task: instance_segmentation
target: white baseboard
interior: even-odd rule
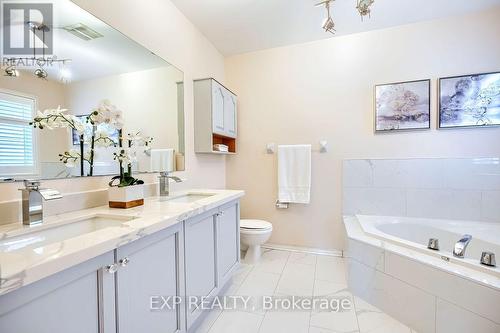
[[[320,249],[310,248],[295,246],[281,245],[269,243],[267,243],[262,245],[263,248],[271,249],[276,250],[282,250],[294,252],[308,253],[313,254],[322,255],[326,255],[338,257],[343,257],[343,251],[339,250],[326,250]]]

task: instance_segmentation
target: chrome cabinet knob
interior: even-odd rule
[[[120,266],[124,267],[128,265],[130,261],[131,260],[127,257],[124,258],[119,261]]]
[[[115,262],[114,264],[106,266],[106,268],[105,268],[108,273],[112,274],[116,273],[119,267]]]
[[[481,258],[480,261],[481,264],[492,267],[496,267],[495,254],[491,252],[482,252]]]

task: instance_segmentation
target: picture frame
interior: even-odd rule
[[[395,131],[420,130],[427,130],[431,128],[431,108],[430,104],[431,96],[431,79],[424,79],[420,80],[406,81],[375,85],[374,92],[374,125],[375,133]]]
[[[438,83],[438,129],[492,127],[500,126],[500,72],[485,73],[462,75],[439,78]]]

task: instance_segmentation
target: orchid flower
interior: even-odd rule
[[[123,120],[122,111],[118,110],[116,106],[112,104],[109,100],[102,100],[98,107],[94,109],[88,117],[89,122],[93,125],[100,124],[108,124],[112,126],[117,129],[121,129],[123,126]]]
[[[30,124],[37,128],[41,129],[48,128],[46,129],[65,128],[71,128],[75,130],[80,134],[83,134],[85,130],[85,126],[81,120],[76,116],[67,114],[68,109],[63,109],[59,106],[55,109],[47,109],[43,111],[38,111],[36,116]]]

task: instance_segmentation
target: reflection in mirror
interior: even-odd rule
[[[2,59],[2,74],[0,78],[0,176],[4,181],[31,178],[45,179],[95,175],[116,175],[119,171],[115,155],[120,153],[119,142],[126,148],[132,170],[136,172],[152,172],[151,149],[173,149],[173,170],[184,170],[184,142],[183,73],[179,70],[68,0],[53,1],[53,23],[45,30],[47,34],[52,34],[53,54],[11,55]],[[34,29],[34,43],[41,42],[39,30],[21,19],[17,24],[23,28]]]

